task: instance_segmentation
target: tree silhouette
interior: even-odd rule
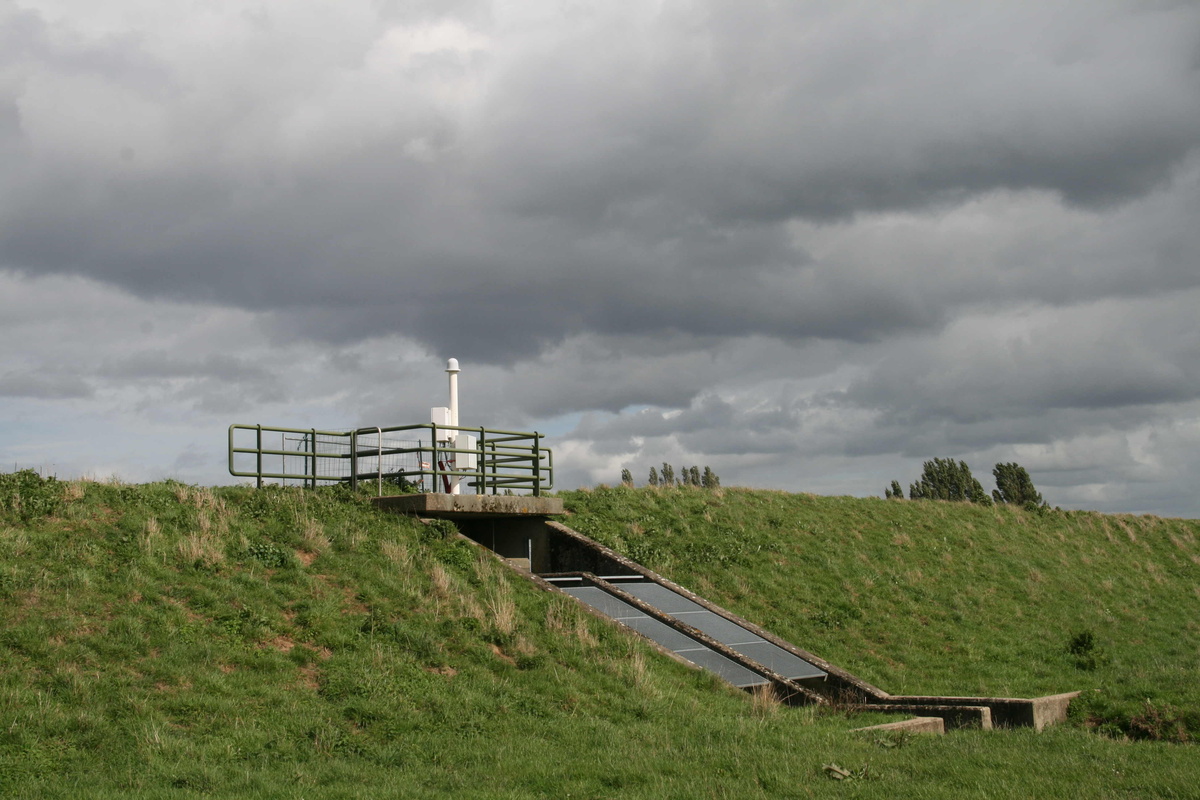
[[[935,499],[991,505],[992,500],[972,474],[966,462],[959,460],[937,458],[925,462],[921,478],[916,483],[910,484],[909,495],[910,499]]]
[[[992,471],[998,488],[992,494],[995,502],[1030,507],[1038,507],[1046,505],[1041,495],[1036,489],[1026,469],[1014,462],[1008,463],[997,463]]]

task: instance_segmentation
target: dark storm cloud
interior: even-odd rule
[[[176,468],[199,470],[202,427],[250,417],[303,427],[419,421],[444,399],[443,357],[463,361],[463,413],[478,424],[553,428],[563,450],[563,481],[615,480],[622,465],[711,463],[727,482],[871,493],[933,456],[1022,461],[1066,503],[1183,509],[1191,491],[1170,477],[1194,468],[1200,436],[1200,297],[1200,7],[1192,3],[590,3],[391,0],[370,4],[267,3],[252,9],[155,7],[130,1],[0,3],[0,326],[11,346],[0,353],[0,388],[15,416],[41,412],[55,397],[87,401],[95,419],[125,414],[131,431],[149,419],[172,430]]]
[[[493,152],[517,154],[512,160],[494,162],[501,175],[493,184],[521,209],[582,220],[662,208],[685,218],[689,212],[712,220],[821,218],[949,201],[996,188],[1052,190],[1079,204],[1104,204],[1142,194],[1164,179],[1197,142],[1196,10],[1184,7],[1080,16],[1080,5],[844,4],[780,7],[712,5],[671,23],[687,33],[610,41],[604,28],[561,40],[540,58],[560,66],[551,71],[523,62],[504,75],[513,90],[497,93]],[[597,91],[597,76],[613,81],[615,91]],[[582,187],[575,192],[546,190],[567,185]]]
[[[262,367],[236,357],[211,354],[199,359],[186,358],[164,352],[146,352],[119,358],[97,370],[97,374],[107,378],[130,379],[212,378],[232,382],[269,377],[269,373],[264,374]]]
[[[1142,196],[1164,182],[1200,139],[1200,85],[1195,67],[1200,8],[1111,6],[1089,13],[1076,5],[1011,4],[968,11],[960,4],[730,7],[717,3],[556,19],[554,36],[505,39],[500,25],[472,6],[465,19],[479,37],[475,45],[424,52],[372,73],[369,56],[388,43],[383,28],[331,13],[331,42],[306,52],[307,40],[278,38],[288,25],[238,23],[220,71],[203,77],[204,63],[166,53],[159,29],[101,38],[25,11],[8,11],[5,36],[23,45],[7,51],[6,101],[18,111],[24,148],[9,165],[15,189],[0,206],[0,260],[30,273],[81,272],[146,296],[207,300],[258,310],[284,309],[294,334],[343,343],[391,331],[477,357],[517,359],[585,331],[869,339],[945,324],[953,282],[930,297],[886,284],[878,272],[846,277],[848,265],[812,257],[785,229],[789,220],[847,219],[858,213],[935,207],[999,189],[1051,191],[1078,205],[1104,207]],[[70,129],[67,121],[86,115],[89,90],[133,121]],[[390,7],[403,21],[428,23],[419,5]],[[265,44],[278,61],[241,73]],[[1161,255],[1184,263],[1195,251],[1191,240]],[[362,126],[335,116],[352,99]]]

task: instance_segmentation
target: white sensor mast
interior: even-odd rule
[[[459,438],[459,432],[453,429],[459,426],[458,375],[460,371],[458,359],[450,358],[447,363],[446,371],[449,377],[449,423],[452,429],[450,433],[451,441],[456,448]],[[461,494],[461,478],[455,477],[452,482],[450,493],[456,495]]]

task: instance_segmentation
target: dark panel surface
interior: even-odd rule
[[[579,599],[604,614],[628,626],[698,666],[713,672],[734,685],[743,688],[764,684],[766,680],[750,670],[714,651],[702,643],[647,615],[640,610],[596,587],[588,586],[562,586],[563,591]]]
[[[745,628],[710,611],[667,587],[649,582],[619,585],[621,589],[713,638],[737,652],[787,678],[802,679],[825,677],[824,671]]]

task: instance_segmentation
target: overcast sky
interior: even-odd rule
[[[989,490],[995,462],[1019,461],[1052,505],[1200,518],[1200,4],[1193,2],[702,2],[638,0],[238,0],[0,0],[0,468],[33,466],[61,476],[227,483],[224,434],[230,422],[332,428],[424,422],[445,399],[445,358],[462,361],[462,423],[549,432],[562,488],[616,481],[625,466],[643,483],[651,464],[710,465],[725,483],[828,494],[879,495],[892,478],[908,487],[930,457],[964,458]]]

